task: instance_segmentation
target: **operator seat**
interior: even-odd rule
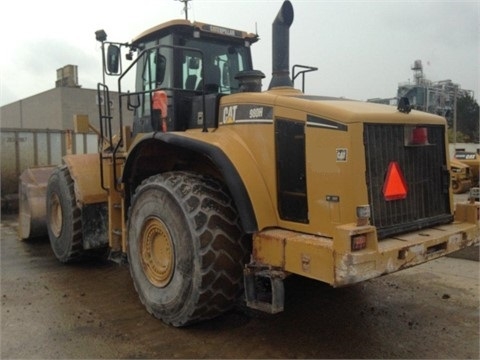
[[[196,85],[197,81],[197,75],[193,74],[189,74],[185,82],[185,89],[190,90],[195,90]]]
[[[188,62],[188,75],[185,81],[184,88],[184,89],[189,90],[195,90],[197,83],[198,77],[196,73],[199,70],[200,66],[200,62],[199,58],[193,57],[191,57]]]
[[[207,66],[205,69],[205,92],[208,93],[218,93],[220,88],[220,83],[221,75],[220,68],[216,65],[210,65],[212,66]],[[197,87],[197,90],[202,90],[203,83],[203,79],[199,83]]]

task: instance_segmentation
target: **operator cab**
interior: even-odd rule
[[[250,45],[258,40],[258,36],[235,30],[186,20],[175,20],[158,26],[145,32],[135,39],[129,47],[139,52],[134,64],[127,69],[120,79],[131,69],[136,68],[136,77],[135,92],[127,95],[128,108],[134,111],[133,134],[157,131],[183,131],[187,129],[217,127],[218,103],[222,95],[236,93],[241,89],[236,75],[243,72],[252,72],[252,63]],[[160,109],[160,115],[156,110]],[[159,101],[164,103],[159,105]]]

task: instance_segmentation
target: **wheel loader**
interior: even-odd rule
[[[472,186],[473,178],[471,168],[467,165],[456,159],[450,159],[450,163],[451,173],[450,171],[451,178],[452,190],[454,194],[460,194],[469,191]]]
[[[474,152],[456,151],[454,155],[454,160],[463,164],[470,167],[472,179],[472,184],[477,187],[480,186],[479,180],[480,174],[480,158],[479,154]]]
[[[98,86],[99,120],[99,154],[65,156],[63,163],[51,173],[46,192],[46,222],[51,245],[57,259],[64,263],[79,261],[91,252],[108,252],[109,259],[129,266],[135,289],[148,312],[172,326],[183,326],[218,316],[242,300],[248,307],[273,314],[284,310],[285,278],[294,274],[342,287],[401,270],[478,243],[479,203],[472,202],[454,206],[450,184],[445,118],[411,109],[407,99],[400,99],[398,108],[346,99],[306,94],[294,86],[294,78],[316,68],[296,64],[297,75],[289,70],[289,34],[294,16],[292,3],[285,0],[272,24],[272,77],[267,90],[262,91],[263,72],[254,69],[250,48],[259,39],[256,34],[189,20],[173,20],[149,29],[128,43],[110,42],[104,30],[96,31],[96,39],[101,43],[104,79]],[[117,76],[119,103],[131,111],[131,119],[113,116],[105,76]],[[74,126],[76,132],[87,132],[92,126],[84,116],[77,116]],[[135,76],[135,91],[124,89],[129,75]]]

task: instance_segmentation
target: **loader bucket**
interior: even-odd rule
[[[30,168],[26,169],[20,176],[19,189],[19,219],[18,234],[21,239],[25,239],[47,235],[46,216],[46,190],[49,178],[56,166],[44,166],[46,167]]]

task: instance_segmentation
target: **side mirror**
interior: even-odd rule
[[[107,70],[109,74],[119,74],[120,72],[120,58],[121,54],[120,47],[119,47],[115,45],[111,44],[108,46],[107,53]]]
[[[166,60],[165,56],[161,55],[162,54],[157,53],[156,64],[156,83],[159,84],[163,83],[165,77],[167,60]]]

